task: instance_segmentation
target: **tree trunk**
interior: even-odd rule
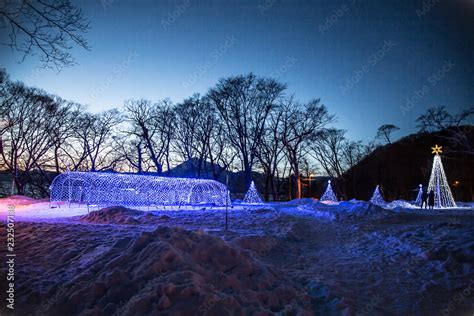
[[[248,158],[244,157],[244,162],[243,160],[244,165],[245,179],[246,183],[245,183],[247,188],[249,187],[252,180],[252,168],[249,162],[248,163]]]
[[[301,183],[301,177],[298,170],[297,172],[296,170],[295,175],[297,183],[297,188],[296,197],[297,199],[301,199],[302,194]]]
[[[272,192],[273,200],[273,201],[277,201],[279,200],[276,188],[275,179],[276,178],[272,176],[270,180],[270,184]]]
[[[269,202],[269,190],[270,180],[271,174],[269,177],[268,173],[265,177],[265,188],[264,195],[265,201]]]
[[[288,177],[289,192],[287,193],[289,194],[288,199],[291,200],[292,200],[292,182],[291,173]]]
[[[301,192],[302,194],[301,187],[301,178],[299,170],[299,164],[297,160],[297,158],[296,151],[293,156],[293,169],[295,177],[297,190],[296,191],[296,198],[299,199],[301,198]]]
[[[59,159],[58,155],[59,147],[56,147],[54,150],[54,156],[56,172],[58,175],[60,172],[59,163]]]
[[[17,193],[17,195],[24,195],[24,185],[21,181],[17,175],[14,175],[14,181]]]
[[[137,161],[138,169],[138,173],[142,173],[143,172],[142,161],[143,157],[142,159],[142,149],[140,144],[138,144],[137,147],[138,163]]]

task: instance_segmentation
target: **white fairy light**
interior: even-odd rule
[[[331,180],[328,180],[328,185],[323,195],[320,199],[320,201],[325,202],[337,203],[338,201],[336,196],[332,188],[331,184]]]
[[[227,186],[217,181],[201,179],[162,177],[158,176],[117,173],[95,172],[73,172],[69,171],[57,176],[53,181],[50,187],[50,202],[66,201],[91,205],[112,205],[135,206],[160,205],[185,205],[208,204],[223,206],[230,204]]]
[[[422,184],[419,184],[419,189],[415,202],[416,205],[421,205],[422,201],[423,188]]]
[[[254,181],[251,181],[250,187],[245,195],[243,202],[247,204],[261,204],[264,202],[263,201],[258,192],[255,186]]]
[[[428,193],[432,191],[434,192],[435,202],[434,206],[437,208],[443,208],[456,207],[456,205],[449,186],[444,170],[439,153],[442,153],[441,148],[443,148],[435,144],[435,147],[432,147],[434,155],[433,164],[428,189]]]
[[[371,203],[377,205],[382,206],[386,204],[385,200],[384,200],[382,195],[380,191],[379,185],[377,185],[372,196],[370,200]]]

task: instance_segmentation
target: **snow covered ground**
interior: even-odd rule
[[[474,203],[460,203],[457,209],[425,211],[405,201],[390,202],[384,208],[361,201],[350,201],[329,205],[308,199],[254,206],[237,205],[228,209],[228,231],[225,230],[225,209],[208,207],[152,209],[144,208],[133,210],[117,207],[102,209],[63,204],[58,208],[49,209],[49,202],[15,197],[0,200],[0,216],[4,228],[8,205],[15,205],[15,249],[18,278],[16,284],[16,308],[22,315],[35,314],[36,310],[48,315],[140,314],[223,315],[256,314],[304,315],[321,314],[325,315],[352,314],[383,315],[472,315],[474,311]],[[7,266],[1,265],[0,271],[4,280]],[[0,243],[6,244],[6,235],[2,234]],[[5,312],[3,303],[0,312]]]

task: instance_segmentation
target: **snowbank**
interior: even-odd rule
[[[20,195],[14,195],[4,198],[0,199],[0,203],[3,205],[13,205],[17,206],[22,205],[28,205],[45,202],[49,201],[50,200],[46,198],[44,199],[36,199]]]
[[[161,227],[153,231],[147,231],[135,234],[129,232],[108,230],[109,240],[102,242],[96,242],[98,236],[91,234],[88,225],[69,225],[65,228],[44,223],[35,225],[34,229],[28,226],[18,226],[18,235],[33,232],[42,240],[28,246],[28,255],[42,253],[41,260],[25,262],[16,289],[22,294],[17,304],[22,314],[29,314],[39,310],[44,314],[57,315],[96,315],[100,314],[143,315],[160,312],[175,315],[205,314],[210,315],[228,315],[288,312],[302,315],[311,309],[308,296],[302,295],[297,285],[278,271],[258,261],[248,252],[235,245],[246,242],[227,243],[220,238],[200,232],[193,232],[177,228]],[[72,238],[80,238],[82,242],[66,247]],[[19,257],[28,256],[27,253],[17,253]],[[51,277],[63,270],[59,278]],[[62,233],[61,240],[56,239],[58,233]],[[38,275],[38,268],[44,271]],[[26,242],[20,239],[19,244]]]
[[[138,225],[140,224],[145,225],[151,225],[159,223],[167,220],[171,218],[166,215],[157,216],[150,212],[141,211],[127,208],[120,206],[112,206],[114,207],[109,207],[96,211],[90,212],[89,214],[85,215],[79,217],[79,221],[88,223],[107,224],[115,224]]]

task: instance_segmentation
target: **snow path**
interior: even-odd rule
[[[420,225],[419,220],[412,224],[405,222],[400,224],[384,223],[358,224],[322,221],[313,217],[298,218],[291,235],[280,243],[278,251],[274,251],[265,258],[265,262],[284,268],[287,273],[309,288],[309,292],[323,289],[333,297],[340,298],[333,303],[359,313],[391,315],[424,314],[434,315],[439,314],[452,302],[455,293],[470,287],[470,283],[474,277],[473,262],[458,263],[451,267],[441,260],[430,260],[430,250],[438,248],[448,248],[457,249],[462,252],[463,243],[470,242],[466,246],[468,252],[474,249],[472,239],[474,235],[474,214],[463,216],[450,216],[448,220],[425,218],[426,224]],[[472,294],[457,309],[469,311],[474,310],[474,301]],[[456,234],[452,234],[453,225],[458,225]],[[328,313],[327,309],[319,309],[320,313]],[[326,301],[332,301],[327,296]]]

